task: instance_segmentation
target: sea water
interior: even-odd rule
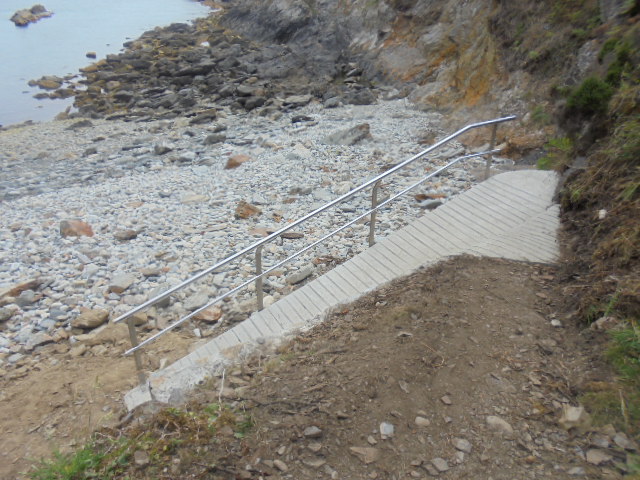
[[[45,90],[28,87],[28,81],[47,75],[63,76],[78,73],[78,69],[96,60],[86,58],[87,52],[96,52],[98,60],[111,53],[119,53],[124,42],[134,39],[154,27],[189,21],[207,15],[211,9],[194,0],[0,0],[0,125],[7,125],[28,120],[39,121],[49,120],[72,104],[73,99],[59,100],[36,100],[33,95]],[[28,8],[39,2],[48,10],[55,13],[52,17],[43,19],[26,27],[16,27],[9,19],[18,10]]]

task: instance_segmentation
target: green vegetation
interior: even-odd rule
[[[544,126],[549,124],[552,122],[552,118],[550,114],[546,111],[544,107],[539,105],[532,109],[531,114],[531,118],[534,123],[540,126]]]
[[[640,388],[640,329],[637,322],[633,321],[628,322],[622,329],[612,332],[613,339],[612,344],[607,353],[607,357],[616,368],[620,375],[622,380]]]
[[[569,137],[559,137],[551,140],[545,145],[546,155],[538,160],[537,165],[538,168],[544,170],[551,170],[549,169],[562,170],[572,162],[573,143]]]
[[[228,442],[244,438],[253,426],[253,420],[245,413],[217,403],[194,405],[183,408],[165,408],[143,425],[134,425],[121,431],[106,429],[96,432],[85,446],[73,453],[67,454],[55,453],[53,459],[41,461],[28,476],[33,480],[82,480],[92,478],[104,480],[117,479],[158,479],[164,468],[173,464],[173,459],[180,458],[180,468],[189,469],[192,465],[205,466],[207,471],[215,472],[214,448]]]
[[[570,94],[566,104],[569,108],[585,115],[602,114],[607,111],[608,104],[614,92],[613,88],[607,83],[594,77],[589,77],[577,88]]]

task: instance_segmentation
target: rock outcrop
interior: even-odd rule
[[[10,19],[15,25],[21,27],[25,27],[32,23],[36,22],[43,18],[51,17],[53,14],[53,12],[47,11],[43,5],[37,4],[28,9],[18,10]]]

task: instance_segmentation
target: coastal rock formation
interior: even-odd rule
[[[38,21],[43,18],[51,17],[53,14],[53,12],[47,11],[45,7],[41,4],[37,4],[28,9],[17,10],[10,19],[16,26],[23,27],[27,26],[31,23],[34,23]]]

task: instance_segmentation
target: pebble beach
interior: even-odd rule
[[[73,337],[73,320],[83,312],[104,309],[114,317],[304,215],[425,148],[420,142],[426,132],[435,132],[441,115],[417,111],[404,98],[361,106],[351,105],[328,109],[315,101],[292,112],[268,117],[222,110],[213,124],[192,126],[181,118],[140,123],[102,120],[63,120],[0,131],[1,157],[0,289],[4,290],[0,347],[4,362],[16,361],[40,344],[55,341],[57,331],[64,330]],[[369,225],[362,221],[276,271],[266,279],[267,302],[272,302],[292,289],[300,276],[319,274],[329,263],[338,263],[365,249]],[[442,202],[475,183],[470,171],[483,161],[471,159],[415,191],[380,211],[376,232],[381,237],[429,209],[435,198]],[[255,271],[251,256],[208,276],[172,298],[169,307],[149,311],[149,329],[159,328],[233,287]],[[370,204],[369,192],[356,196],[304,224],[296,232],[303,238],[266,245],[265,269],[366,210]],[[424,160],[385,181],[382,196],[393,194],[465,150],[460,144],[452,143],[435,157]],[[196,329],[196,336],[237,320],[256,306],[253,285],[224,306],[219,322]],[[335,145],[335,136],[363,123],[370,125],[368,138]],[[72,220],[88,225],[92,234],[65,234],[63,224]],[[242,219],[236,208],[244,201],[260,212]],[[39,286],[12,297],[6,291],[33,281]],[[242,157],[239,167],[229,168],[229,158]]]

